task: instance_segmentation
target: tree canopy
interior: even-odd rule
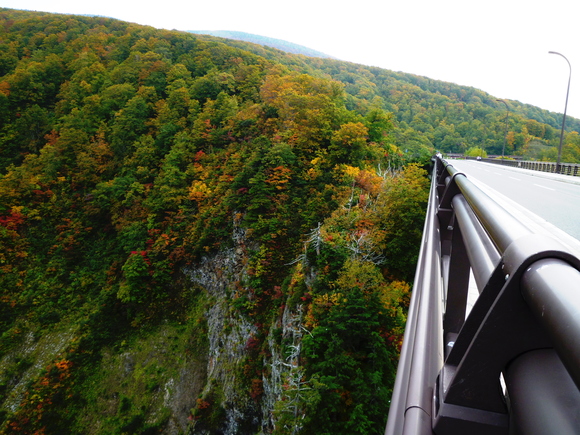
[[[0,432],[31,433],[155,433],[171,427],[211,434],[223,433],[227,424],[235,425],[237,433],[381,433],[384,426],[421,234],[428,187],[425,168],[436,149],[449,152],[478,147],[490,153],[503,143],[505,112],[493,106],[493,98],[482,92],[399,73],[327,59],[308,58],[241,42],[146,27],[102,17],[63,15],[0,9],[0,342]],[[545,113],[512,102],[508,151],[539,154],[552,148],[556,127]],[[577,159],[578,134],[572,130],[567,137],[565,155]]]

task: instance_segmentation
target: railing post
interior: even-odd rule
[[[467,253],[460,226],[455,219],[452,234],[451,247],[447,280],[444,276],[444,282],[447,281],[446,294],[446,311],[444,315],[443,326],[444,339],[446,343],[451,339],[449,334],[458,334],[464,322],[465,318],[467,298],[467,294],[466,290],[469,284],[470,269],[469,258]]]

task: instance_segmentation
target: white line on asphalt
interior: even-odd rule
[[[542,185],[536,184],[534,184],[535,186],[540,187],[545,189],[554,191],[555,189],[550,188]]]
[[[511,177],[511,175],[509,178],[517,181],[521,181],[521,179],[515,177]]]

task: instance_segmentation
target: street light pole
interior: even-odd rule
[[[549,54],[555,54],[560,56],[564,58],[567,62],[569,66],[569,77],[564,111],[562,124],[558,154],[556,168],[556,173],[560,173],[560,165],[562,149],[564,133],[565,128],[566,116],[567,107],[569,91],[571,78],[571,64],[565,56],[560,53],[552,51],[549,51]]]
[[[502,150],[502,163],[503,165],[505,149],[507,141],[508,124],[509,108],[507,104],[504,100],[498,99],[496,101],[504,103],[506,107],[506,114],[505,125],[504,142]]]

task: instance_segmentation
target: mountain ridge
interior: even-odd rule
[[[448,84],[451,88],[466,89],[472,89],[490,95],[487,91],[470,85],[464,85],[452,82],[432,78],[410,72],[396,71],[377,66],[362,64],[338,58],[305,46],[288,41],[240,31],[218,30],[190,30],[186,32],[226,39],[243,43],[255,44],[267,48],[273,48],[291,54],[297,54],[315,58],[358,65],[371,71],[376,70],[388,71],[426,90],[430,90],[430,84],[437,83]],[[561,124],[563,114],[538,107],[518,100],[507,99],[512,105],[512,109],[540,122],[547,123],[558,129]],[[566,129],[580,131],[580,119],[568,115]],[[550,114],[549,118],[538,116],[538,112],[543,112]],[[243,47],[260,55],[264,55],[263,52],[253,50],[247,46]],[[497,97],[492,96],[492,100],[496,101]]]
[[[338,59],[335,57],[327,54],[302,45],[296,44],[292,42],[280,39],[239,31],[219,30],[189,30],[186,32],[197,34],[207,35],[229,39],[248,42],[266,46],[294,54],[299,54],[311,57],[316,57],[332,59]]]

